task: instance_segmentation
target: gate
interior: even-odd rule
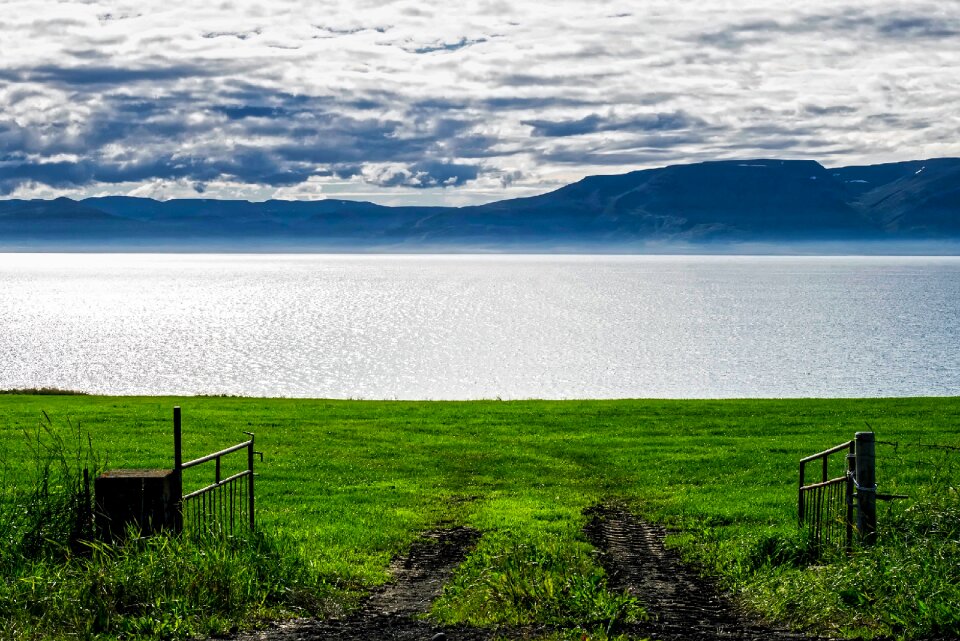
[[[799,481],[798,513],[800,526],[808,526],[818,551],[829,545],[838,545],[842,540],[844,549],[848,550],[852,548],[854,528],[856,528],[860,542],[871,545],[876,539],[876,499],[906,498],[898,495],[877,496],[875,477],[875,441],[873,432],[857,432],[853,440],[800,460]],[[829,456],[847,451],[845,475],[830,479]],[[809,484],[805,483],[806,464],[820,461],[821,481]]]
[[[800,460],[799,475],[800,483],[798,505],[799,522],[801,526],[807,526],[818,550],[825,546],[836,545],[842,541],[844,548],[849,549],[852,543],[853,529],[853,492],[855,460],[855,441],[852,440]],[[847,452],[845,474],[830,479],[830,455]],[[820,481],[805,485],[806,464],[820,461]]]
[[[178,508],[178,530],[186,530],[194,532],[215,532],[233,534],[237,528],[246,523],[251,531],[255,529],[254,456],[259,455],[262,463],[263,454],[254,450],[254,433],[244,432],[250,440],[187,462],[182,461],[180,407],[174,407],[174,469],[178,487],[182,493],[182,478],[184,470],[213,462],[214,468],[213,483],[181,496]],[[222,477],[221,458],[246,450],[246,468],[225,478]]]

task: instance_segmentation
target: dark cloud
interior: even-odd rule
[[[614,72],[597,72],[593,73],[569,73],[552,75],[523,73],[510,73],[496,78],[497,84],[510,87],[574,87],[595,86],[616,76]]]
[[[540,154],[541,160],[574,166],[594,165],[599,166],[634,166],[653,162],[662,163],[672,158],[673,151],[668,149],[640,149],[628,152],[624,152],[584,151],[578,148],[558,148]]]
[[[933,19],[929,15],[902,11],[887,12],[878,14],[857,10],[848,9],[836,12],[804,16],[793,20],[768,20],[734,23],[717,30],[697,34],[694,40],[702,44],[729,50],[739,50],[748,46],[768,43],[790,34],[834,32],[839,35],[864,30],[881,39],[939,39],[960,36],[960,21],[954,18]]]
[[[211,39],[224,37],[235,38],[241,40],[245,40],[254,36],[261,35],[261,29],[254,29],[254,30],[242,32],[231,31],[215,32],[207,32],[202,34],[202,38]]]
[[[378,33],[386,33],[389,29],[385,27],[368,28],[366,27],[348,28],[344,29],[324,26],[320,25],[310,25],[315,29],[316,29],[330,35],[317,37],[335,37],[356,34],[371,31]]]
[[[666,131],[706,126],[705,121],[691,116],[681,111],[676,112],[640,115],[627,118],[605,117],[596,114],[592,114],[578,120],[536,120],[526,121],[522,123],[533,127],[533,135],[541,137],[566,137],[606,131],[626,131],[631,132]]]
[[[238,120],[248,118],[276,118],[282,116],[289,116],[296,112],[290,112],[278,107],[241,105],[234,105],[230,106],[217,106],[212,109],[223,114],[232,120]]]
[[[539,110],[548,108],[571,107],[590,107],[608,104],[602,100],[575,99],[560,97],[533,97],[505,96],[482,99],[477,103],[482,109],[495,111],[504,110]]]
[[[57,188],[79,187],[93,183],[118,183],[143,181],[153,179],[185,179],[195,183],[206,183],[219,179],[232,179],[244,182],[280,186],[295,185],[308,179],[314,172],[313,167],[284,163],[266,150],[244,149],[227,158],[191,157],[174,154],[155,156],[146,155],[142,158],[131,161],[117,162],[106,160],[99,161],[87,159],[74,162],[47,162],[28,160],[4,163],[0,172],[0,193],[8,193],[21,184],[35,182]]]
[[[774,39],[778,33],[788,30],[788,25],[772,20],[765,21],[751,21],[730,25],[718,30],[699,34],[696,40],[703,44],[725,49],[736,50],[749,45],[760,44]]]
[[[450,52],[459,50],[471,46],[482,43],[487,42],[486,38],[469,39],[463,36],[459,41],[451,42],[443,42],[436,44],[415,48],[409,51],[418,54],[427,54],[437,52]]]
[[[519,170],[505,171],[500,175],[499,180],[500,186],[503,188],[507,188],[515,182],[523,178],[524,174]]]
[[[934,20],[927,16],[893,16],[880,21],[877,26],[879,32],[887,37],[912,39],[919,38],[947,38],[960,35],[960,26],[955,22],[945,22],[941,20]]]
[[[370,180],[375,184],[386,187],[404,186],[420,189],[442,187],[457,187],[477,178],[480,171],[479,166],[438,161],[425,161],[414,163],[404,168],[391,168],[376,175]]]
[[[68,86],[101,85],[126,85],[142,82],[160,82],[192,77],[209,77],[223,73],[222,69],[208,68],[190,64],[173,64],[160,66],[135,68],[92,65],[69,67],[54,65],[41,65],[25,70],[16,70],[5,72],[6,77],[16,80]]]
[[[855,107],[840,105],[828,106],[828,107],[812,104],[808,104],[803,106],[802,110],[804,114],[815,116],[840,115],[844,115],[856,113],[857,109]]]
[[[458,186],[477,178],[481,166],[447,160],[488,157],[499,140],[493,136],[471,133],[479,121],[456,115],[456,111],[410,106],[403,117],[370,116],[331,97],[294,95],[246,84],[207,97],[175,90],[155,98],[91,89],[98,97],[87,103],[91,110],[82,122],[58,120],[27,128],[10,119],[0,119],[0,153],[5,159],[0,175],[5,193],[28,181],[58,188],[74,188],[96,183],[120,183],[165,179],[205,185],[218,179],[274,186],[296,185],[315,175],[346,178],[374,176],[373,183],[421,188]],[[90,68],[79,78],[60,68],[46,67],[32,72],[87,86],[104,76]],[[365,167],[381,165],[403,166],[405,170],[388,176],[366,171]],[[71,162],[61,160],[63,153],[81,157]],[[370,97],[371,105],[380,105],[380,94]],[[146,78],[137,70],[126,77]]]

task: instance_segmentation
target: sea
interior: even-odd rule
[[[375,399],[484,399],[897,397],[960,395],[960,257],[487,255],[134,254],[52,254],[0,253],[0,389],[48,387],[116,395],[217,395]]]

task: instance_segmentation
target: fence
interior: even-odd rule
[[[848,550],[852,547],[855,524],[861,541],[867,545],[875,542],[876,530],[875,441],[873,432],[858,432],[852,440],[800,460],[799,471],[798,517],[800,525],[808,527],[818,549],[841,544]],[[846,452],[846,464],[843,476],[830,478],[830,455]],[[815,462],[820,462],[820,481],[806,484],[806,465]],[[856,522],[854,518],[854,506],[856,506]]]
[[[187,462],[182,462],[182,449],[180,407],[174,407],[174,472],[181,489],[184,470],[210,463],[214,463],[214,475],[212,483],[182,496],[179,507],[177,529],[198,532],[216,531],[232,534],[245,522],[251,530],[255,530],[255,490],[254,457],[258,454],[263,461],[263,454],[254,450],[255,436],[252,432],[243,432],[250,437],[247,441]],[[222,458],[246,450],[246,468],[225,478],[222,477]]]
[[[842,536],[844,547],[849,547],[852,541],[853,519],[853,498],[851,469],[853,468],[855,441],[850,441],[800,460],[800,483],[798,505],[799,522],[801,526],[809,526],[811,534],[819,547],[839,543]],[[830,479],[830,455],[848,451],[845,475]],[[806,465],[819,461],[821,469],[820,482],[806,484]]]

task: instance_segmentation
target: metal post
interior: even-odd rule
[[[248,459],[249,481],[249,485],[248,489],[249,493],[249,520],[250,530],[254,532],[255,526],[255,522],[254,511],[255,507],[254,480],[254,435],[250,433],[250,439],[248,447]]]
[[[873,432],[857,432],[855,436],[856,475],[855,480],[857,492],[857,503],[858,511],[857,524],[862,543],[869,545],[874,543],[876,539],[876,490],[875,467],[875,441]]]
[[[805,480],[805,464],[802,460],[799,465],[799,487],[798,508],[799,524],[801,527],[804,525],[805,517],[804,491],[803,488]]]
[[[173,504],[173,529],[175,533],[179,533],[183,530],[182,493],[182,445],[181,422],[181,407],[176,405],[173,409],[174,433],[174,472],[171,491],[172,495],[171,499]]]
[[[854,478],[856,467],[856,459],[854,451],[855,444],[851,442],[850,451],[846,456],[847,466],[847,476],[845,486],[846,509],[845,530],[845,550],[850,551],[852,547],[853,536],[854,502]]]

